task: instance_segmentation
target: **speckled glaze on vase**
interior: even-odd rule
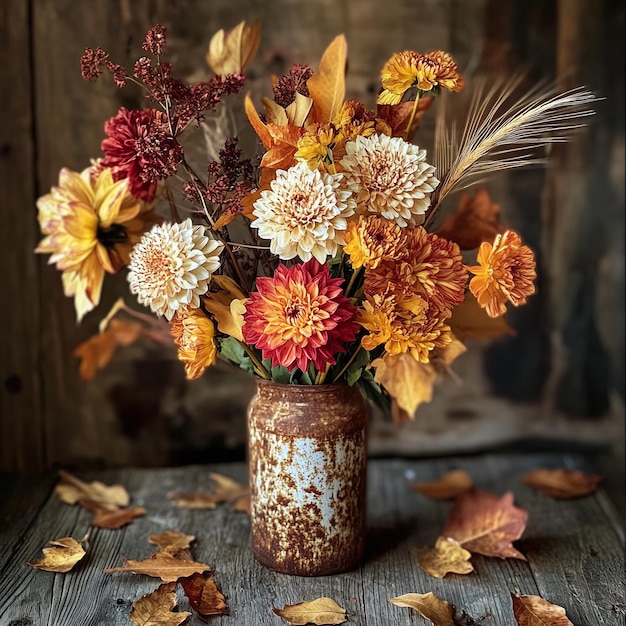
[[[362,560],[366,526],[367,408],[358,389],[344,384],[302,386],[280,384],[259,379],[256,394],[250,403],[248,412],[252,547],[255,558],[266,567],[282,573],[305,576],[327,575],[347,571],[358,566]]]

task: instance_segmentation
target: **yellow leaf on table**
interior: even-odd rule
[[[598,475],[587,475],[580,471],[572,471],[564,469],[537,469],[525,475],[523,478],[524,483],[541,491],[551,497],[559,499],[569,499],[581,497],[589,495],[595,492],[603,477]]]
[[[111,511],[104,511],[96,509],[94,521],[89,522],[89,526],[107,529],[118,529],[130,523],[136,518],[144,515],[146,511],[144,507],[133,507],[131,508],[124,508]],[[83,506],[87,507],[83,501]]]
[[[460,543],[453,539],[448,537],[438,537],[434,548],[427,548],[421,551],[418,555],[418,562],[421,568],[429,575],[438,578],[444,578],[448,573],[467,574],[475,570],[469,561],[471,557],[471,553],[463,548]]]
[[[249,515],[250,513],[250,508],[251,504],[250,499],[250,494],[239,497],[234,503],[231,510],[236,511],[243,512]]]
[[[226,502],[233,502],[239,511],[244,509],[245,503],[242,499],[249,496],[249,486],[241,484],[230,478],[217,473],[212,473],[208,476],[213,480],[215,484],[212,491],[208,492],[176,493],[172,493],[168,494],[168,498],[172,500],[179,508],[200,509],[213,509],[219,504]],[[238,506],[237,503],[242,500]]]
[[[201,563],[174,557],[166,553],[159,552],[146,559],[139,561],[128,559],[124,566],[112,568],[105,570],[106,573],[123,572],[131,572],[137,574],[143,574],[154,577],[160,578],[165,582],[174,582],[183,577],[187,577],[197,573],[203,573],[211,569],[208,565]]]
[[[234,501],[241,497],[249,494],[249,489],[248,485],[244,485],[226,476],[216,473],[210,473],[209,477],[214,481],[215,485],[211,493],[212,493],[217,503],[228,502]]]
[[[520,538],[525,529],[528,513],[524,510],[513,506],[513,495],[510,491],[499,499],[491,493],[470,491],[459,496],[456,500],[446,526],[441,535],[455,539],[469,552],[493,557],[527,559],[511,543]]]
[[[260,21],[256,20],[250,26],[243,21],[236,25],[232,30],[227,33],[222,29],[216,32],[211,39],[206,59],[208,64],[215,73],[222,75],[243,72],[257,52],[260,41]]]
[[[210,493],[206,492],[172,492],[167,494],[168,499],[172,500],[175,505],[179,508],[188,509],[215,509],[217,506],[214,496]]]
[[[343,103],[345,95],[345,75],[347,59],[347,44],[344,34],[337,36],[330,44],[322,55],[318,71],[308,79],[307,84],[313,103],[313,109],[316,121],[323,124],[331,121],[338,112]]]
[[[437,480],[426,482],[414,482],[408,483],[411,489],[420,494],[433,499],[442,500],[453,499],[472,488],[473,484],[472,480],[468,473],[462,470],[454,470],[444,475]]]
[[[190,605],[201,617],[205,617],[213,615],[221,615],[227,612],[228,608],[224,596],[219,590],[211,574],[206,573],[202,574],[195,574],[188,578],[183,578],[179,581],[189,601]]]
[[[453,606],[437,597],[431,592],[424,594],[410,593],[387,600],[391,603],[401,607],[405,607],[413,609],[417,611],[424,617],[432,622],[436,626],[455,626],[453,619],[454,615],[454,610]]]
[[[277,609],[272,606],[272,611],[277,615],[286,620],[293,626],[304,626],[308,624],[313,624],[317,626],[329,626],[341,624],[347,621],[345,609],[341,608],[334,600],[326,597],[321,597],[315,600],[291,605],[287,605],[282,609]]]
[[[130,614],[131,621],[134,626],[179,626],[191,616],[191,612],[173,612],[172,609],[177,605],[177,599],[175,591],[175,583],[161,584],[156,590],[142,597],[133,604]]]
[[[185,560],[191,560],[189,551],[191,544],[196,538],[192,535],[187,535],[178,531],[167,530],[161,533],[150,535],[147,542],[156,545],[160,548],[160,552],[179,558],[185,558]]]
[[[476,299],[470,292],[467,292],[464,301],[453,310],[452,316],[447,322],[455,336],[460,340],[464,340],[472,338],[489,339],[504,335],[515,335],[514,331],[510,328],[502,316],[493,318],[489,316],[483,308],[481,308]]]
[[[49,542],[51,547],[43,548],[44,557],[40,560],[28,562],[33,568],[51,572],[64,573],[69,571],[85,556],[86,552],[84,545],[71,537],[64,537]]]
[[[516,621],[519,626],[574,626],[572,622],[567,618],[565,608],[552,604],[538,596],[530,595],[525,595],[519,596],[511,594],[513,605],[513,610]]]
[[[57,497],[62,501],[68,504],[74,504],[78,503],[82,500],[98,503],[104,508],[111,510],[128,506],[130,500],[126,489],[121,485],[117,485],[107,486],[98,481],[86,483],[77,478],[67,471],[59,470],[61,480],[56,486],[54,492]]]

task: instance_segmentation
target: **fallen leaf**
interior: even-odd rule
[[[202,617],[225,614],[228,609],[224,596],[218,589],[214,580],[209,572],[201,574],[195,574],[188,578],[183,578],[179,580],[188,599],[191,607]]]
[[[177,599],[175,591],[175,583],[161,584],[156,590],[142,597],[133,604],[131,609],[130,616],[133,626],[178,626],[184,622],[191,616],[191,612],[171,612],[177,603]]]
[[[210,473],[209,477],[214,481],[215,485],[212,493],[217,503],[227,502],[231,502],[249,494],[249,487],[238,482],[226,476],[216,473]]]
[[[526,559],[520,552],[513,547],[512,542],[520,538],[525,529],[528,513],[513,505],[513,494],[509,491],[499,499],[493,494],[471,490],[461,495],[457,498],[442,536],[454,538],[466,549],[473,553],[496,557]]]
[[[196,573],[200,573],[208,571],[211,569],[208,565],[188,560],[183,560],[162,552],[159,552],[142,561],[127,559],[124,566],[112,568],[105,570],[106,573],[123,572],[131,572],[137,574],[143,574],[154,577],[160,578],[165,582],[173,582],[183,577],[188,577]]]
[[[513,605],[514,616],[519,626],[573,626],[572,622],[567,618],[565,609],[557,605],[552,604],[538,596],[530,595],[525,595],[519,596],[511,594]]]
[[[234,503],[231,510],[236,511],[243,512],[249,515],[250,513],[250,505],[251,507],[250,498],[250,494],[239,497]]]
[[[179,508],[190,509],[214,509],[218,506],[213,496],[211,493],[203,492],[172,492],[167,494],[168,499],[172,500],[175,505]]]
[[[317,626],[329,626],[341,624],[347,621],[345,609],[341,608],[334,600],[326,597],[321,597],[315,600],[291,605],[287,605],[282,609],[277,609],[272,606],[272,611],[277,615],[286,620],[293,626],[304,626],[307,624],[313,624]]]
[[[104,508],[111,510],[128,506],[130,500],[126,489],[121,485],[117,485],[107,486],[100,482],[96,481],[89,483],[85,483],[68,472],[63,470],[58,470],[62,480],[56,486],[54,492],[59,499],[64,502],[72,505],[78,503],[82,500],[100,504]]]
[[[230,478],[217,473],[212,473],[208,476],[215,482],[212,492],[179,493],[171,493],[167,495],[179,508],[200,509],[213,509],[219,504],[226,502],[234,502],[235,506],[239,500],[249,495],[249,488],[245,485],[239,483]],[[242,510],[241,507],[246,505],[242,502],[237,510]]]
[[[342,106],[345,95],[345,75],[347,59],[347,43],[344,35],[338,35],[330,44],[322,55],[318,71],[308,79],[307,84],[310,95],[313,100],[313,109],[316,121],[323,124],[331,121]]]
[[[187,560],[191,560],[190,549],[191,543],[195,540],[195,536],[191,535],[187,535],[178,531],[169,530],[158,534],[153,534],[148,538],[148,542],[158,546],[161,553],[165,553],[177,558]]]
[[[144,515],[146,511],[144,507],[134,507],[132,508],[127,508],[110,511],[105,511],[97,512],[94,519],[89,524],[88,526],[109,529],[118,529],[130,523],[136,518]]]
[[[524,483],[541,491],[551,497],[559,499],[569,499],[576,498],[592,494],[597,490],[598,485],[604,478],[598,475],[587,475],[580,471],[572,471],[564,469],[537,469],[525,475],[523,478]]]
[[[71,537],[64,537],[49,542],[51,547],[46,547],[42,549],[44,556],[42,559],[27,563],[34,568],[51,572],[65,573],[69,571],[85,556],[86,552],[83,542],[79,542]]]
[[[424,594],[410,593],[387,600],[391,603],[401,607],[405,607],[413,609],[417,611],[424,617],[432,622],[436,626],[455,626],[453,621],[454,611],[453,606],[437,597],[431,592]]]
[[[468,473],[462,470],[454,470],[444,475],[440,478],[434,481],[424,482],[413,482],[409,483],[410,488],[416,492],[427,497],[438,500],[442,500],[453,499],[472,488],[473,486],[472,480]]]
[[[260,42],[260,21],[256,20],[250,26],[243,21],[236,25],[232,30],[227,33],[222,29],[216,32],[210,40],[209,49],[206,59],[208,64],[215,73],[222,75],[237,73],[242,73],[248,65],[256,53]]]
[[[489,339],[504,335],[514,335],[515,333],[508,325],[502,316],[493,318],[489,316],[486,312],[478,303],[475,297],[468,291],[463,302],[453,310],[452,316],[447,322],[455,336],[460,340],[464,340],[472,338]]]
[[[469,561],[471,557],[471,553],[463,548],[459,542],[454,539],[447,537],[438,537],[434,548],[427,548],[421,551],[418,556],[418,562],[421,568],[428,574],[437,578],[444,578],[448,573],[467,574],[475,570]]]

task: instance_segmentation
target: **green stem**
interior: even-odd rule
[[[404,137],[404,141],[409,141],[411,130],[415,117],[418,107],[420,97],[418,92],[415,99],[414,104],[409,120],[408,124],[405,130]]]
[[[248,355],[252,361],[254,365],[258,375],[267,380],[271,380],[271,375],[259,360],[252,350],[247,344],[243,342],[238,340],[239,343],[244,350]]]
[[[350,292],[361,272],[362,268],[362,267],[359,268],[355,270],[354,270],[345,292],[346,297],[350,297]]]
[[[332,382],[335,383],[339,381],[343,375],[354,361],[361,350],[360,344],[357,349],[353,354],[348,361],[341,370],[334,378]]]

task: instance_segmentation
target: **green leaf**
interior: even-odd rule
[[[227,337],[220,340],[220,354],[234,363],[244,370],[254,375],[254,366],[250,358],[236,339],[232,337]]]
[[[313,383],[313,379],[312,381],[311,377],[308,372],[302,372],[302,374],[300,378],[300,384],[312,385]]]
[[[368,351],[362,348],[361,348],[357,354],[357,355],[345,374],[348,385],[353,386],[362,376],[363,369],[370,359],[370,355]]]
[[[292,381],[292,376],[288,369],[283,366],[278,366],[271,368],[271,379],[276,382],[282,384],[290,384]]]
[[[357,383],[359,389],[364,397],[372,402],[383,411],[389,412],[391,408],[389,397],[375,380],[371,370],[367,369],[364,369],[360,378]]]

